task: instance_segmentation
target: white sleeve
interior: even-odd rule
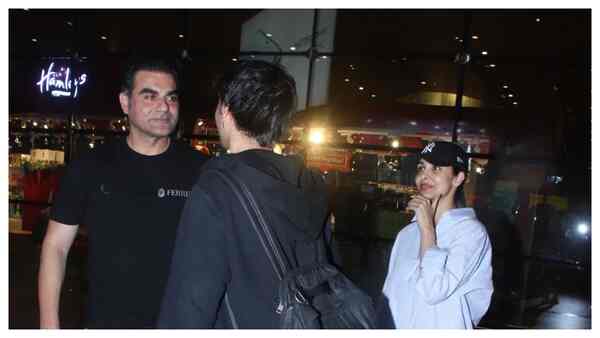
[[[490,261],[484,260],[487,252],[491,252],[491,248],[487,234],[479,222],[463,222],[455,230],[455,238],[447,248],[432,247],[427,250],[422,258],[416,285],[416,289],[423,297],[426,303],[434,305],[450,297],[456,290],[467,282],[478,269],[491,269]]]

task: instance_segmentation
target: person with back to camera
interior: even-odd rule
[[[157,326],[159,328],[278,328],[281,316],[276,312],[279,281],[243,208],[233,192],[219,176],[215,174],[215,170],[226,172],[244,182],[252,193],[274,232],[273,237],[282,244],[284,256],[302,266],[313,261],[314,246],[322,243],[327,215],[327,201],[326,186],[319,174],[306,168],[299,156],[281,156],[272,151],[273,145],[285,132],[290,120],[295,112],[296,90],[294,79],[281,66],[257,60],[236,63],[222,75],[216,85],[218,100],[215,117],[221,143],[228,153],[212,159],[205,165],[182,213],[168,282]]]
[[[387,297],[394,325],[398,329],[414,328],[419,329],[471,329],[477,325],[489,307],[493,291],[491,259],[492,255],[490,240],[483,224],[477,219],[473,209],[465,207],[463,187],[467,172],[467,155],[458,145],[449,142],[435,141],[426,145],[419,155],[415,180],[418,194],[411,197],[406,208],[416,213],[411,222],[398,233],[391,253],[388,271],[382,292]]]

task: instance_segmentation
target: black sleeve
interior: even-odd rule
[[[90,180],[93,178],[93,174],[89,170],[90,166],[86,165],[90,161],[83,158],[79,158],[68,165],[61,178],[55,197],[54,197],[50,215],[50,219],[68,225],[80,225],[82,221],[88,194],[88,188],[91,184]]]
[[[224,225],[218,209],[210,197],[196,185],[183,210],[180,221],[172,259],[170,273],[157,325],[158,328],[210,328],[214,327],[219,307],[225,291],[230,272],[227,258]]]

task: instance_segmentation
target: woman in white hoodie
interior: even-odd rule
[[[417,166],[415,181],[419,193],[408,202],[407,209],[416,212],[412,222],[400,231],[396,238],[392,251],[387,275],[382,292],[387,298],[396,329],[416,328],[421,329],[443,328],[470,329],[477,325],[489,307],[493,290],[490,241],[484,225],[477,219],[473,209],[465,207],[463,187],[467,171],[467,156],[461,148],[453,143],[437,141],[429,143],[422,151]]]

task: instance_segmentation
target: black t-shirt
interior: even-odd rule
[[[190,147],[173,142],[163,154],[148,157],[135,152],[123,140],[107,144],[73,161],[68,167],[61,181],[51,213],[51,219],[65,224],[86,226],[88,234],[88,288],[87,327],[122,328],[139,328],[152,327],[155,323],[168,274],[176,231],[181,211],[199,172],[200,166],[207,158]]]

